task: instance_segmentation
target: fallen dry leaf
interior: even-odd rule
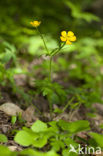
[[[18,107],[20,106],[15,105],[17,104],[11,103],[7,102],[9,103],[5,103],[0,106],[0,110],[7,114],[7,115],[12,116],[16,115],[20,113],[22,114],[23,110],[20,108]]]
[[[35,116],[34,115],[35,110],[33,106],[29,106],[22,114],[23,119],[27,121],[28,122],[32,122],[32,120],[33,120]]]
[[[16,151],[17,150],[17,146],[8,146],[8,148],[12,151]]]

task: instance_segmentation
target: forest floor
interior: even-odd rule
[[[12,94],[14,93],[10,92],[11,88],[10,89],[9,83],[7,87],[5,87],[1,86],[1,93],[2,97],[0,100],[0,133],[7,135],[8,141],[7,143],[0,143],[0,144],[8,146],[12,151],[19,151],[23,149],[24,147],[21,146],[14,142],[14,135],[16,131],[22,129],[23,125],[24,126],[30,127],[37,119],[41,120],[45,122],[51,121],[50,114],[49,112],[47,98],[46,100],[43,96],[39,95],[39,97],[35,97],[35,100],[32,101],[32,105],[29,105],[25,103],[24,104],[22,99],[21,101],[21,97],[18,93],[16,94]],[[103,130],[98,126],[102,124],[103,124],[103,105],[99,104],[100,103],[95,103],[93,106],[93,107],[96,111],[95,115],[91,117],[91,114],[90,109],[82,105],[73,112],[69,112],[71,111],[67,109],[66,111],[58,115],[53,113],[52,120],[57,120],[62,119],[68,121],[87,120],[90,122],[91,131],[93,132],[97,132],[98,133],[103,134]],[[28,81],[27,77],[23,74],[18,74],[20,75],[15,75],[15,81],[16,85],[25,88],[26,92],[30,88],[34,89],[32,83],[28,83]],[[16,115],[17,111],[18,111],[22,112],[23,122],[20,122],[18,119],[13,125],[11,121],[13,115]],[[67,87],[69,85],[67,84],[62,84],[62,78],[63,74],[65,78],[65,73],[63,73],[54,80],[61,84]],[[86,139],[89,137],[87,132],[82,132],[78,134],[78,135],[83,138]],[[63,108],[63,106],[58,106],[54,104],[53,108],[58,108],[62,110]],[[41,116],[40,114],[36,108],[36,107],[42,112],[43,112]],[[37,76],[38,77],[40,77],[40,71],[38,71]],[[86,115],[87,113],[90,114],[90,117]],[[30,79],[29,82],[31,81]]]

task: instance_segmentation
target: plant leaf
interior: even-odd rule
[[[70,132],[71,133],[75,133],[83,131],[88,130],[90,129],[89,124],[90,123],[86,120],[80,120],[73,122],[67,122],[62,120],[61,119],[58,123],[60,127],[64,130],[66,130]]]
[[[4,143],[7,142],[8,142],[8,141],[7,137],[3,134],[0,134],[0,142]]]
[[[100,147],[103,147],[103,135],[96,133],[93,132],[89,133],[90,135],[96,142]]]
[[[32,131],[37,132],[42,132],[47,130],[48,129],[47,124],[39,120],[37,120],[31,127]]]
[[[17,143],[24,146],[28,146],[32,144],[33,140],[37,138],[35,135],[33,138],[33,135],[29,135],[31,134],[23,130],[21,131],[19,131],[16,135],[14,139],[16,143]]]

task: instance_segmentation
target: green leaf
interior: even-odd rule
[[[96,133],[92,132],[90,133],[89,133],[91,137],[95,140],[98,145],[98,146],[103,147],[103,135]]]
[[[0,155],[3,156],[17,156],[17,152],[11,152],[7,147],[0,145]]]
[[[77,3],[73,3],[69,1],[65,1],[66,5],[70,8],[72,12],[72,16],[75,18],[79,19],[83,19],[88,22],[90,22],[94,20],[95,21],[99,21],[100,20],[98,16],[97,18],[97,16],[87,12],[82,12],[81,7],[82,6]]]
[[[45,136],[41,136],[37,138],[37,139],[32,142],[32,144],[35,148],[36,147],[40,148],[45,147],[43,146],[47,144],[47,136],[43,135]]]
[[[44,152],[36,151],[32,149],[26,149],[20,152],[21,155],[23,155],[37,156],[58,156],[60,155],[56,154],[56,152],[52,150],[47,152]]]
[[[23,130],[21,131],[19,131],[16,135],[14,139],[16,143],[17,143],[24,146],[28,146],[32,144],[34,140],[35,139],[38,137],[34,135],[34,136],[27,132]]]
[[[73,140],[72,139],[68,137],[69,138],[65,138],[64,141],[67,146],[69,146],[71,144],[76,148],[78,144]]]
[[[41,154],[37,154],[37,152],[32,149],[28,148],[29,149],[25,149],[18,154],[22,155],[26,155],[35,156],[37,155],[38,156]],[[40,155],[42,156],[42,154]],[[41,153],[41,152],[40,151],[40,153]]]
[[[63,149],[65,146],[63,141],[54,139],[51,139],[51,143],[50,143],[52,147],[53,150],[55,151],[59,151],[61,147]]]
[[[47,124],[39,120],[37,120],[31,127],[31,129],[35,132],[42,132],[47,130],[48,129]]]
[[[52,127],[48,128],[49,129],[50,129],[54,131],[56,133],[60,132],[59,131],[59,127],[57,125],[57,121],[51,121],[47,123]]]
[[[7,142],[8,142],[8,141],[7,137],[3,134],[0,134],[0,142],[4,143]]]
[[[103,124],[100,124],[99,126],[102,130],[103,128]]]
[[[11,123],[14,124],[16,123],[17,117],[16,116],[12,116],[11,119]]]
[[[74,152],[69,152],[69,149],[65,149],[62,151],[62,155],[65,156],[78,156],[78,154]]]
[[[88,117],[95,118],[96,116],[96,114],[92,113],[88,113],[86,114]]]
[[[90,123],[86,120],[80,120],[73,122],[67,122],[62,120],[61,119],[58,123],[60,127],[64,130],[66,130],[70,132],[71,133],[75,133],[83,131],[88,130],[90,129],[89,124]]]
[[[48,152],[44,155],[47,156],[59,156],[55,151],[52,150]]]
[[[62,110],[58,108],[57,107],[54,111],[54,113],[58,113],[59,114],[63,113],[63,110]]]

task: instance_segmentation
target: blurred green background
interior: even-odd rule
[[[65,83],[69,81],[69,84],[67,90],[67,94],[79,94],[83,101],[84,99],[86,104],[89,107],[91,103],[98,102],[102,102],[102,88],[103,66],[103,8],[103,1],[101,0],[38,0],[0,0],[0,81],[2,86],[8,85],[9,81],[9,87],[12,88],[13,93],[19,92],[24,98],[25,100],[25,94],[19,90],[19,91],[15,85],[14,78],[16,74],[23,74],[29,77],[36,77],[35,70],[39,68],[33,66],[28,72],[28,64],[34,60],[34,58],[38,57],[45,52],[43,44],[40,38],[34,28],[30,25],[30,21],[37,20],[41,20],[40,30],[44,35],[47,44],[50,49],[52,49],[56,47],[60,41],[60,32],[63,30],[70,30],[74,32],[77,37],[77,41],[69,47],[68,46],[61,52],[59,57],[57,57],[53,65],[53,69],[54,73],[61,73],[66,73],[66,77],[64,74],[63,79],[61,78]],[[48,66],[45,60],[39,67],[43,68],[46,70],[41,71],[41,75],[46,76],[48,72]],[[57,80],[58,82],[58,76]],[[27,94],[26,97],[27,100]]]
[[[79,1],[73,0],[51,0],[53,1],[47,0],[37,0],[39,1],[33,0],[25,0],[27,1],[21,0],[23,1],[17,0],[19,1],[7,0],[5,1],[1,0],[0,3],[0,30],[1,38],[8,40],[12,43],[14,43],[19,45],[27,41],[30,36],[33,35],[33,32],[30,25],[30,21],[37,19],[42,21],[42,25],[41,27],[42,33],[46,33],[51,36],[51,34],[54,38],[58,38],[60,31],[65,29],[66,30],[70,30],[75,31],[75,32],[78,37],[78,39],[81,37],[85,36],[90,37],[95,37],[96,39],[102,35],[101,31],[101,27],[103,29],[101,24],[102,16],[103,12],[102,11],[102,0],[99,0],[101,3],[98,3],[94,0],[77,0]],[[100,10],[101,8],[101,12],[100,14]]]

